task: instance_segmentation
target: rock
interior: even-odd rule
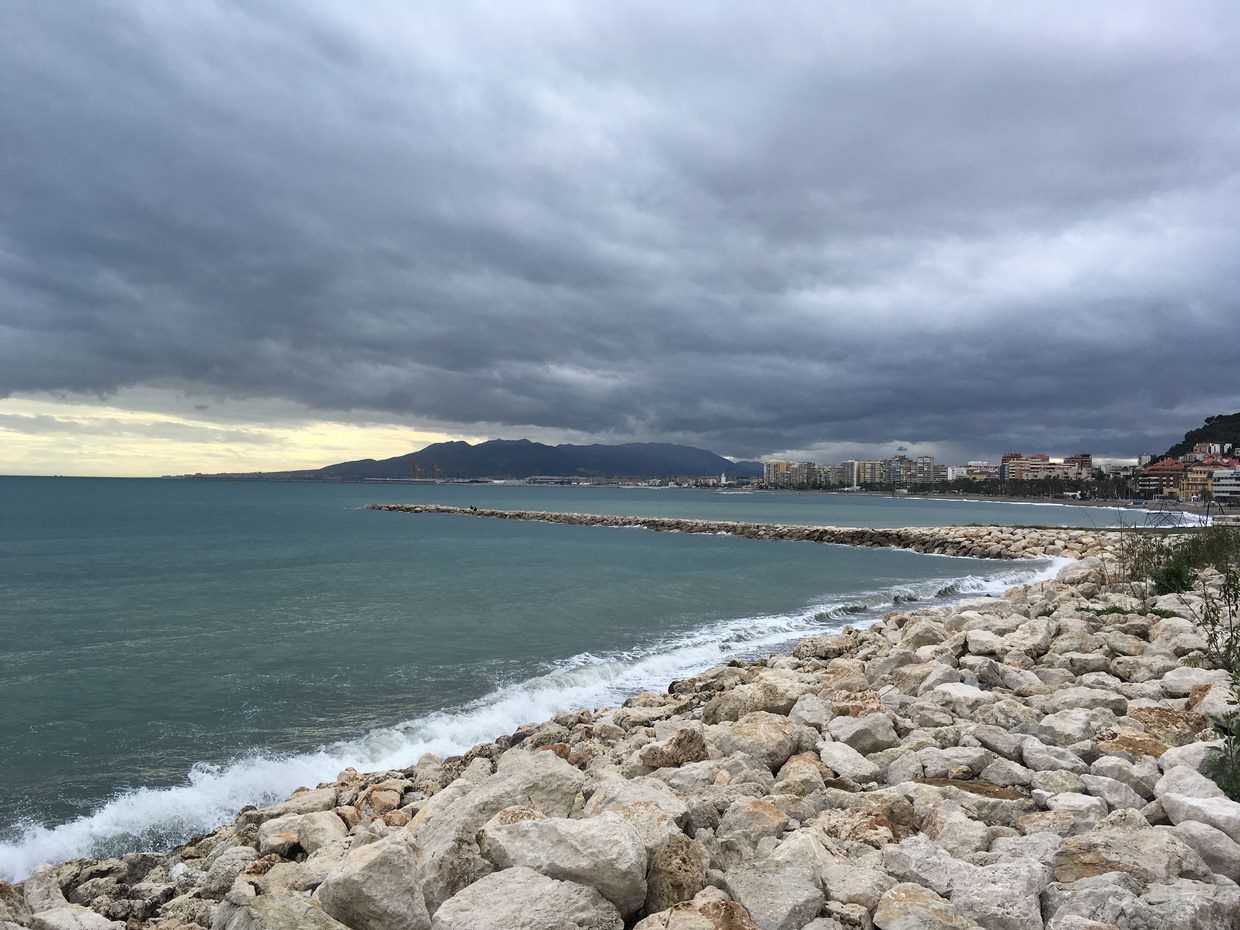
[[[765,712],[753,712],[734,722],[728,722],[706,727],[705,736],[708,748],[725,757],[739,751],[761,762],[774,773],[795,753],[813,748],[818,740],[818,732],[787,717]]]
[[[1087,687],[1071,687],[1056,692],[1048,703],[1051,710],[1056,711],[1075,709],[1105,709],[1122,716],[1127,710],[1128,700],[1122,695],[1109,690]]]
[[[1130,787],[1122,782],[1108,777],[1089,774],[1084,774],[1080,777],[1090,795],[1103,800],[1111,810],[1130,808],[1140,810],[1147,802]]]
[[[1196,851],[1214,872],[1240,883],[1240,844],[1230,838],[1220,830],[1199,821],[1185,820],[1170,828],[1173,833]]]
[[[934,702],[949,708],[957,717],[970,717],[985,705],[994,703],[999,700],[998,696],[991,692],[960,682],[938,685],[925,694],[926,698]]]
[[[874,781],[879,777],[880,769],[853,748],[842,743],[832,742],[821,746],[819,753],[823,762],[837,774],[862,784]]]
[[[677,834],[663,841],[650,858],[646,877],[647,887],[645,910],[651,914],[666,910],[676,904],[690,900],[705,887],[706,871],[707,864],[699,846],[685,835]]]
[[[791,673],[774,670],[768,670],[759,674],[755,681],[732,688],[706,704],[703,710],[703,721],[709,725],[725,721],[735,721],[748,714],[759,711],[785,715],[789,713],[799,698],[811,690],[811,685]]]
[[[828,731],[835,741],[844,743],[864,755],[894,747],[900,742],[889,717],[882,713],[874,713],[859,717],[851,717],[841,716],[833,718],[828,725]]]
[[[1203,684],[1208,685],[1218,684],[1229,685],[1229,678],[1226,670],[1214,670],[1184,666],[1177,666],[1166,673],[1159,682],[1160,687],[1167,696],[1173,698],[1187,697],[1193,688]]]
[[[726,889],[731,896],[742,904],[755,924],[763,930],[798,930],[816,916],[824,902],[825,897],[808,864],[783,861],[768,857],[741,865],[726,872],[724,878]]]
[[[997,634],[989,630],[979,629],[973,629],[966,632],[966,644],[969,653],[975,655],[995,655],[1004,645],[1002,638]]]
[[[258,828],[258,852],[260,856],[274,855],[287,856],[298,843],[300,822],[305,815],[297,814],[288,814],[266,820]]]
[[[873,914],[873,925],[878,930],[973,930],[974,922],[963,915],[948,901],[928,888],[913,883],[902,883],[895,886],[884,894]]]
[[[22,884],[25,901],[31,912],[37,913],[63,907],[69,903],[63,893],[52,866],[45,864],[41,864],[35,868]]]
[[[616,813],[606,811],[585,819],[547,818],[498,824],[490,823],[478,835],[482,854],[500,870],[520,866],[532,869],[550,878],[574,882],[594,888],[614,905],[622,916],[632,914],[644,904],[647,893],[647,857],[644,844],[634,828]]]
[[[1195,741],[1198,734],[1209,729],[1210,725],[1207,717],[1198,712],[1159,707],[1140,707],[1131,709],[1128,715],[1142,724],[1148,736],[1168,746],[1183,746]]]
[[[1081,758],[1068,750],[1057,747],[1047,746],[1039,740],[1030,738],[1024,743],[1022,757],[1024,765],[1035,772],[1050,770],[1063,770],[1079,775],[1088,771],[1088,767]]]
[[[1225,797],[1224,792],[1215,782],[1190,766],[1182,765],[1169,768],[1156,783],[1154,793],[1158,796],[1171,793],[1187,797],[1202,798]]]
[[[748,914],[740,903],[732,900],[709,899],[690,901],[678,904],[657,913],[653,913],[634,926],[633,930],[763,930],[750,919]]]
[[[307,814],[302,816],[298,825],[298,845],[308,854],[312,854],[323,847],[343,839],[348,831],[343,821],[332,810]]]
[[[724,814],[716,833],[719,839],[734,839],[752,848],[764,837],[775,837],[780,835],[789,823],[789,816],[765,799],[743,798],[732,803]]]
[[[1072,882],[1109,872],[1123,872],[1142,882],[1168,881],[1182,876],[1209,881],[1212,871],[1192,848],[1168,830],[1151,828],[1137,831],[1105,828],[1065,839],[1056,852],[1054,863],[1054,877],[1057,882]]]
[[[987,825],[970,817],[957,805],[949,801],[943,801],[923,820],[922,831],[951,855],[960,858],[985,850],[989,844],[989,832]]]
[[[1049,869],[1038,861],[1017,859],[980,868],[962,868],[953,876],[951,902],[964,916],[988,930],[1027,930],[1042,926],[1040,894],[1049,882]]]
[[[608,779],[598,783],[584,809],[586,817],[597,815],[609,810],[618,811],[628,806],[645,802],[652,804],[674,821],[681,822],[688,816],[688,807],[684,799],[665,783],[651,777],[629,779]]]
[[[315,891],[314,897],[328,915],[355,930],[427,930],[431,924],[419,877],[420,869],[418,856],[409,841],[406,830],[351,850]]]
[[[204,897],[218,900],[225,895],[236,877],[248,863],[258,858],[257,850],[247,846],[235,846],[224,850],[217,856],[207,872],[202,885],[202,893]]]
[[[1220,797],[1205,798],[1189,797],[1168,792],[1159,798],[1163,808],[1172,824],[1177,825],[1186,821],[1197,821],[1218,829],[1234,841],[1240,842],[1240,803]]]
[[[1119,781],[1127,785],[1147,801],[1155,797],[1155,785],[1159,776],[1159,769],[1153,761],[1147,758],[1141,763],[1133,763],[1116,756],[1102,756],[1090,765],[1090,773]]]
[[[1108,812],[1107,804],[1100,798],[1069,792],[1054,795],[1047,800],[1047,808],[1051,811],[1068,816],[1070,824],[1069,833],[1082,833],[1093,828]]]
[[[436,912],[433,925],[434,930],[622,930],[624,923],[616,908],[594,889],[570,882],[549,878],[531,869],[518,866],[489,874],[463,889],[445,902]]]
[[[789,717],[796,721],[812,727],[820,731],[824,730],[830,721],[833,715],[831,708],[817,695],[810,692],[800,697],[789,712]]]
[[[1229,930],[1236,926],[1240,910],[1240,889],[1231,886],[1180,879],[1176,881],[1148,886],[1141,898],[1151,907],[1157,926],[1189,930]]]
[[[672,735],[661,741],[648,744],[639,751],[638,755],[641,762],[651,768],[678,767],[707,758],[707,749],[703,729],[699,724],[678,728]]]
[[[442,903],[462,888],[490,872],[493,867],[482,856],[476,841],[477,831],[500,810],[513,806],[525,806],[547,815],[563,817],[571,813],[585,779],[582,773],[552,752],[523,753],[510,750],[501,757],[496,773],[453,800],[421,824],[414,835],[422,847],[422,888],[428,910],[433,914]],[[660,788],[667,789],[660,782],[652,782]],[[622,782],[631,786],[637,782]]]
[[[337,805],[337,792],[334,786],[320,789],[301,791],[294,794],[285,801],[265,808],[245,811],[238,818],[238,822],[250,824],[261,824],[269,820],[288,815],[298,815],[333,810]]]
[[[1124,872],[1111,872],[1069,883],[1052,883],[1043,894],[1043,908],[1049,930],[1066,930],[1074,925],[1068,920],[1087,921],[1085,926],[1092,928],[1097,925],[1104,927],[1145,928],[1152,930],[1173,929],[1157,921],[1152,908],[1139,897],[1143,884]]]
[[[220,905],[211,926],[212,930],[351,930],[326,914],[317,902],[304,895],[284,893],[258,895],[243,905],[239,905],[227,900]],[[429,923],[411,926],[428,927]]]
[[[952,877],[962,867],[960,862],[923,834],[915,834],[896,844],[885,845],[882,850],[882,864],[887,873],[900,882],[913,882],[931,889],[941,895],[949,895]]]
[[[1181,765],[1187,766],[1203,774],[1207,772],[1210,759],[1222,748],[1222,740],[1212,740],[1210,741],[1199,741],[1168,749],[1158,757],[1158,765],[1164,772]]]
[[[84,906],[66,903],[60,906],[33,912],[30,924],[31,930],[124,930],[124,924],[110,920]]]

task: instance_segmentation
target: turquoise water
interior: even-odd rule
[[[868,525],[1096,521],[1094,510],[789,494],[731,495],[697,491],[80,479],[0,478],[0,877],[19,877],[40,861],[169,844],[229,818],[239,806],[280,797],[299,785],[332,778],[343,767],[379,768],[409,765],[424,751],[452,753],[563,709],[611,703],[738,655],[763,654],[904,600],[928,601],[1002,588],[1048,569],[1044,562],[1020,565],[811,544],[365,511],[361,505],[380,500],[419,500],[487,506]]]

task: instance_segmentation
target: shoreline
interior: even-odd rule
[[[1089,556],[1116,557],[1122,531],[1063,527],[981,525],[875,528],[803,524],[763,523],[737,521],[458,507],[449,505],[380,503],[367,505],[364,509],[416,515],[445,515],[601,527],[637,527],[656,532],[673,532],[691,534],[723,534],[758,540],[799,541],[870,548],[895,548],[927,554],[1014,560],[1047,557],[1079,558]]]
[[[895,908],[960,912],[963,927],[1041,926],[1046,902],[1089,904],[1076,858],[1105,849],[1103,874],[1124,877],[1132,906],[1170,917],[1197,901],[1197,911],[1175,926],[1210,928],[1232,924],[1192,922],[1240,905],[1226,856],[1213,872],[1191,844],[1199,828],[1170,823],[1157,785],[1175,768],[1178,788],[1202,757],[1199,711],[1221,699],[1213,673],[1184,668],[1179,659],[1199,644],[1183,607],[1165,598],[1148,604],[1113,582],[1104,540],[1061,569],[1056,579],[1012,587],[1000,598],[966,598],[935,607],[891,611],[864,629],[805,640],[786,653],[725,665],[609,707],[562,713],[446,759],[426,757],[404,769],[364,774],[351,771],[262,810],[244,809],[233,823],[169,852],[65,863],[37,871],[20,889],[0,883],[0,918],[33,927],[31,901],[70,916],[180,930],[297,925],[327,929],[409,926],[439,930],[542,927],[512,912],[509,924],[485,922],[496,902],[550,898],[587,909],[598,927],[656,930],[711,926],[763,930],[881,926]],[[1111,848],[1118,833],[1156,859],[1171,846],[1178,858],[1167,874]],[[1046,545],[1041,530],[925,527],[942,546],[948,531],[1017,530],[1026,537],[1007,559]],[[562,862],[589,829],[591,862],[569,875]],[[1097,637],[1107,672],[1071,648],[1083,637]],[[367,923],[374,908],[400,913],[401,923]],[[448,839],[463,827],[478,839],[463,849]],[[1163,770],[1157,759],[1169,752],[1190,764]],[[1119,653],[1106,644],[1107,635],[1134,639]],[[935,880],[945,867],[973,883]],[[1112,781],[1140,794],[1138,808]],[[1022,734],[1016,747],[993,730]]]

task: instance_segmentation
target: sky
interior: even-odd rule
[[[907,451],[949,461],[991,458],[1010,450],[1123,458],[1164,449],[1208,415],[1240,410],[1240,5],[1222,2],[914,2],[866,3],[568,2],[492,3],[14,0],[0,5],[0,474],[134,475],[297,468],[402,453],[443,438],[685,442],[735,457],[837,460]]]

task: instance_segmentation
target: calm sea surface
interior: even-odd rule
[[[38,862],[168,843],[231,818],[236,809],[333,776],[343,767],[378,768],[409,765],[424,751],[452,753],[563,709],[611,703],[738,655],[764,654],[799,638],[860,620],[902,600],[934,601],[974,592],[995,592],[1050,568],[811,544],[365,511],[360,506],[374,501],[418,501],[610,513],[881,526],[968,523],[1107,524],[1117,514],[1096,509],[773,493],[727,494],[703,491],[82,479],[0,478],[0,878],[22,877]]]

